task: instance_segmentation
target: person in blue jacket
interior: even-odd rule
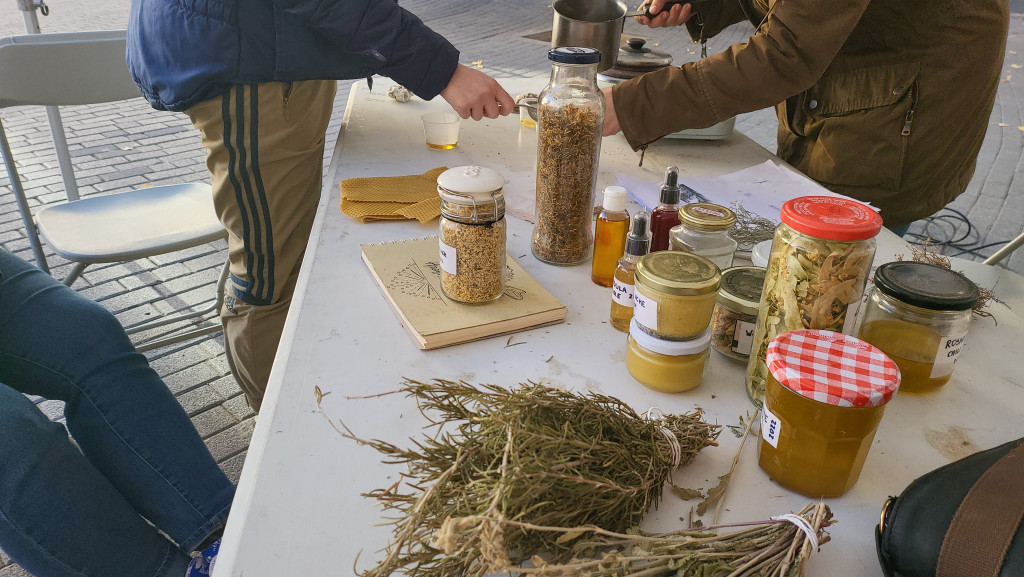
[[[492,118],[512,112],[513,100],[492,77],[458,62],[458,49],[392,0],[132,0],[128,29],[127,67],[153,108],[185,112],[203,137],[218,216],[229,232],[230,281],[221,315],[230,367],[254,410],[259,410],[311,228],[322,185],[322,159],[337,80],[363,78],[378,74],[390,77],[426,101],[440,94],[462,118]]]
[[[7,251],[0,249],[0,550],[36,577],[206,577],[236,490],[211,455],[184,410],[144,356],[136,351],[118,320],[108,310]],[[26,394],[64,402],[65,425],[51,421]]]

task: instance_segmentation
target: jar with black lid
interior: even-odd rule
[[[950,380],[956,361],[960,356],[972,316],[972,310],[980,298],[979,288],[962,274],[937,265],[917,262],[890,262],[877,267],[874,277],[874,286],[865,309],[858,337],[883,351],[896,362],[902,374],[900,390],[906,392],[925,392],[934,390]]]

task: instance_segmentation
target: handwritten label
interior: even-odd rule
[[[731,349],[734,352],[747,356],[751,353],[753,342],[753,336],[755,329],[755,324],[748,321],[736,320],[734,330],[734,338]]]
[[[779,438],[781,434],[781,422],[770,410],[766,401],[762,408],[761,435],[763,439],[775,448],[777,448]]]
[[[613,280],[612,293],[613,302],[625,307],[634,308],[634,285],[625,283],[616,278]]]
[[[439,240],[439,254],[440,266],[442,270],[452,275],[457,275],[457,252],[455,248]]]
[[[654,300],[642,294],[641,290],[635,290],[633,296],[634,317],[638,323],[652,330],[658,330],[658,303]]]
[[[953,334],[943,337],[940,341],[937,349],[933,366],[930,376],[933,379],[947,376],[953,372],[955,362],[958,358],[963,347],[967,331]]]

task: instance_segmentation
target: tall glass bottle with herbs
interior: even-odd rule
[[[661,188],[660,204],[651,213],[651,224],[652,240],[650,252],[654,252],[670,249],[670,232],[672,228],[680,224],[679,210],[680,206],[680,195],[681,189],[678,183],[678,168],[670,165],[665,172],[665,180]]]
[[[769,373],[766,358],[769,343],[777,335],[798,329],[821,329],[848,334],[854,330],[857,313],[869,275],[876,248],[875,238],[882,225],[882,218],[869,207],[850,199],[822,196],[808,196],[789,200],[781,209],[781,222],[778,226],[773,240],[756,322],[752,348],[747,368],[746,383],[748,397],[757,406],[762,406]]]
[[[548,56],[552,64],[550,80],[538,97],[538,143],[536,189],[536,222],[533,233],[531,249],[535,257],[544,262],[561,265],[579,264],[590,258],[593,245],[593,207],[602,135],[601,131],[605,110],[604,98],[597,86],[596,74],[601,55],[597,49],[583,47],[558,47],[549,51]]]
[[[649,221],[649,215],[642,211],[632,217],[631,228],[626,240],[624,255],[619,261],[615,269],[612,290],[612,299],[610,315],[610,324],[619,331],[628,332],[633,315],[633,300],[635,271],[636,263],[648,253],[650,244]]]

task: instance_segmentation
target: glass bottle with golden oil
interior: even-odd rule
[[[614,272],[618,262],[624,253],[624,247],[630,223],[628,213],[625,207],[626,203],[626,189],[620,186],[613,186],[605,187],[602,209],[596,221],[594,250],[592,264],[592,281],[598,285],[608,287],[612,286]]]
[[[610,315],[610,324],[619,331],[628,332],[633,315],[633,299],[635,268],[639,259],[648,253],[651,240],[649,229],[649,214],[642,211],[632,216],[630,231],[626,239],[623,256],[619,261],[615,269],[613,277],[611,310]]]

